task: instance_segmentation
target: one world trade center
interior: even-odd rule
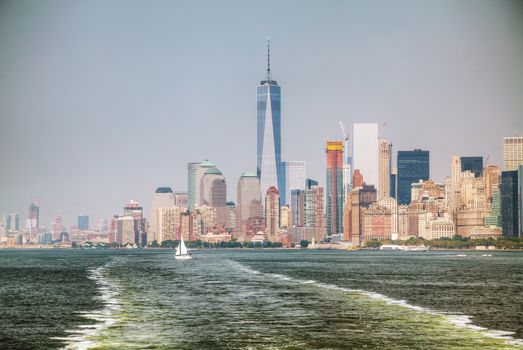
[[[280,100],[281,92],[280,87],[277,82],[271,79],[270,60],[270,42],[268,42],[268,50],[267,73],[266,80],[261,81],[257,89],[257,174],[260,180],[262,198],[265,198],[265,193],[270,186],[276,186],[281,192],[284,187],[284,181],[281,169],[281,125]]]

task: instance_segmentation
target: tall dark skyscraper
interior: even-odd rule
[[[483,157],[479,156],[480,157],[462,157],[460,158],[461,162],[461,172],[468,171],[466,170],[473,172],[476,178],[477,177],[481,177],[483,172]]]
[[[501,186],[500,190],[501,198],[502,234],[507,237],[518,237],[519,217],[518,194],[518,171],[503,171],[501,175]]]
[[[266,79],[260,82],[260,84],[257,88],[257,174],[260,179],[261,192],[264,197],[266,192],[271,185],[283,190],[285,180],[281,170],[281,127],[280,123],[281,119],[280,107],[281,91],[280,86],[271,78],[270,61],[270,42],[268,42],[268,62]]]
[[[417,149],[412,151],[398,151],[397,164],[397,198],[398,204],[410,204],[411,200],[411,184],[419,181],[420,180],[428,180],[430,176],[430,172],[429,151]]]

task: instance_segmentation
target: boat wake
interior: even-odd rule
[[[95,298],[101,301],[104,306],[101,310],[94,311],[80,312],[83,317],[90,320],[95,320],[94,324],[91,323],[79,326],[75,329],[69,331],[70,335],[66,337],[54,338],[67,342],[63,349],[87,349],[97,345],[92,338],[100,334],[102,330],[107,328],[117,322],[117,320],[114,315],[116,311],[120,309],[120,303],[117,297],[119,290],[118,286],[105,277],[106,270],[112,265],[112,261],[107,264],[89,271],[89,278],[95,281],[98,287],[99,295]]]
[[[256,275],[262,275],[293,283],[311,285],[321,288],[350,293],[355,293],[366,296],[384,302],[388,305],[400,306],[418,312],[427,313],[432,315],[444,317],[450,323],[455,326],[479,332],[487,337],[504,340],[507,345],[514,345],[523,346],[523,339],[513,337],[514,332],[494,330],[479,326],[473,324],[471,316],[458,314],[451,314],[434,310],[420,306],[409,304],[408,301],[395,299],[379,293],[358,289],[342,287],[332,284],[323,283],[313,280],[300,280],[286,275],[270,273],[265,273],[251,268],[235,261],[231,261],[231,264],[244,272]]]

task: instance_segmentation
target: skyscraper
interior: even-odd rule
[[[34,236],[39,233],[38,232],[39,222],[39,207],[37,203],[31,202],[30,206],[29,207],[27,223],[27,228],[32,236]]]
[[[88,230],[89,228],[89,216],[85,215],[79,215],[78,218],[78,229],[81,230]]]
[[[344,201],[343,184],[343,142],[339,141],[327,141],[326,150],[326,194],[327,228],[327,235],[330,236],[343,233],[343,205]]]
[[[146,220],[143,215],[143,209],[136,200],[130,200],[124,207],[124,213],[123,217],[132,217],[134,221],[134,241],[133,243],[139,246],[144,246],[147,244],[146,229],[147,225]]]
[[[14,213],[12,214],[8,214],[6,220],[6,231],[7,233],[11,233],[18,232],[20,229],[19,214]]]
[[[378,128],[378,123],[357,123],[353,125],[353,169],[359,169],[365,180],[368,185],[372,184],[377,187],[379,184],[379,151]]]
[[[226,183],[223,174],[215,167],[207,169],[201,181],[200,200],[201,205],[207,205],[216,209],[217,219],[217,224],[224,228],[228,226],[228,211],[226,205]]]
[[[479,156],[474,156],[476,157],[462,157],[460,158],[461,164],[461,172],[469,171],[473,172],[475,177],[477,178],[483,176],[483,157]]]
[[[282,176],[284,176],[285,182],[284,188],[279,188],[279,192],[282,194],[280,200],[282,205],[290,204],[291,195],[291,191],[297,189],[305,189],[306,169],[306,165],[305,161],[286,161],[281,163]]]
[[[406,204],[410,204],[411,200],[411,185],[418,182],[421,180],[428,180],[430,176],[429,157],[429,151],[417,149],[412,151],[398,151],[397,164],[397,197],[398,205]]]
[[[501,185],[500,189],[501,197],[502,229],[503,236],[510,237],[518,237],[519,216],[518,189],[518,171],[503,171],[501,174]]]
[[[193,211],[196,206],[204,205],[201,201],[202,196],[201,193],[201,185],[202,179],[206,172],[208,170],[215,167],[213,163],[208,160],[204,160],[206,161],[198,162],[188,163],[188,207],[189,211]]]
[[[189,211],[193,211],[197,201],[196,199],[199,192],[199,184],[196,183],[196,174],[201,162],[191,162],[187,164],[188,184],[188,207]]]
[[[266,191],[265,204],[266,233],[268,234],[270,241],[274,241],[276,236],[279,232],[280,222],[280,199],[279,192],[275,186],[272,186]]]
[[[277,82],[271,79],[270,60],[270,43],[269,41],[268,52],[268,62],[266,79],[260,82],[260,84],[257,88],[257,174],[260,180],[262,194],[264,197],[267,190],[270,186],[275,186],[278,188],[284,188],[284,179],[281,173],[281,125],[280,100],[281,92],[280,87]]]
[[[156,241],[161,244],[161,238],[159,235],[159,226],[162,219],[158,209],[163,208],[170,208],[174,206],[174,197],[172,189],[169,187],[158,187],[153,195],[153,196],[149,218],[149,227],[147,240],[150,242]]]
[[[391,153],[392,145],[389,141],[385,140],[380,140],[379,147],[379,171],[378,194],[378,199],[386,198],[390,196],[390,189],[391,167]]]
[[[236,217],[236,228],[238,232],[245,233],[248,219],[252,217],[256,217],[261,218],[263,215],[263,211],[261,199],[260,184],[259,179],[255,173],[249,172],[245,172],[239,179],[237,187],[237,201],[236,208],[237,212]]]
[[[505,137],[504,140],[503,154],[504,160],[504,170],[509,171],[518,170],[519,165],[523,164],[523,137]]]

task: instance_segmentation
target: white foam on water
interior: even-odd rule
[[[106,265],[90,270],[89,278],[95,281],[98,287],[99,294],[96,299],[101,300],[104,306],[101,310],[96,311],[78,312],[85,318],[97,322],[93,324],[79,325],[77,328],[66,331],[72,335],[65,337],[59,337],[53,338],[66,341],[66,345],[62,349],[80,349],[78,350],[88,349],[97,345],[94,341],[90,340],[91,337],[99,335],[102,330],[107,328],[116,323],[117,319],[114,317],[114,313],[122,307],[117,297],[119,292],[119,287],[105,277],[105,272],[111,263],[106,264]]]
[[[433,315],[445,317],[449,323],[458,327],[480,332],[487,337],[504,340],[507,345],[523,345],[523,339],[513,337],[515,332],[494,330],[472,324],[472,317],[467,315],[451,314],[441,312],[415,305],[410,304],[404,300],[395,299],[379,293],[358,289],[342,287],[336,285],[323,283],[312,280],[300,280],[281,274],[263,273],[234,261],[234,265],[240,269],[251,274],[261,274],[286,281],[301,284],[313,285],[317,287],[344,292],[361,294],[384,302],[388,305],[393,305],[403,307],[417,312],[428,313]]]

